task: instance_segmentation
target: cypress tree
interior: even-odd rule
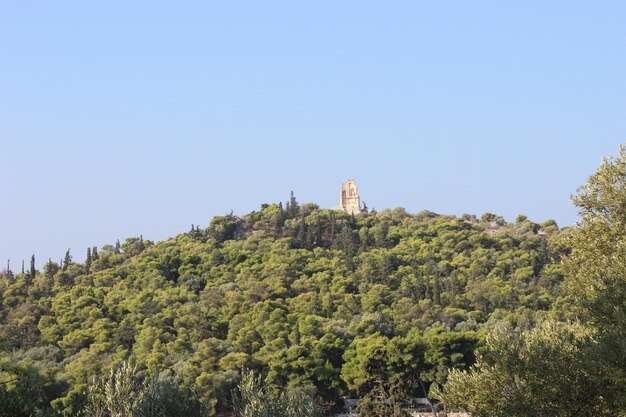
[[[341,230],[339,237],[339,246],[343,253],[344,259],[347,267],[351,270],[353,269],[353,257],[355,253],[354,241],[352,233],[352,230],[349,225],[344,224]]]
[[[320,219],[318,215],[315,228],[314,239],[314,245],[321,245],[322,243],[322,227]]]
[[[294,218],[298,215],[299,211],[299,207],[293,191],[291,191],[290,197],[290,201],[288,204],[288,208],[289,216],[290,218]]]
[[[457,288],[456,290],[455,280],[451,280],[449,291],[450,301],[450,306],[452,307],[456,307],[457,305],[456,300]],[[456,274],[454,277],[455,277],[456,280]]]
[[[89,248],[88,246],[87,251],[85,263],[85,268],[87,272],[89,272],[91,267],[92,259],[92,254],[90,246]]]
[[[92,260],[95,261],[99,259],[98,250],[97,251],[97,246],[94,246],[92,249]]]
[[[69,248],[66,252],[63,262],[63,264],[62,269],[65,270],[67,269],[72,260],[72,257],[70,253],[70,249]]]
[[[31,257],[30,264],[30,273],[29,273],[31,282],[33,280],[34,280],[36,272],[35,265],[35,257],[34,253]]]
[[[440,285],[440,279],[436,276],[434,280],[433,295],[433,302],[440,305],[441,303],[440,294],[441,290]]]
[[[10,267],[10,259],[8,259],[7,262],[7,275],[10,281],[11,279],[11,282],[14,278],[14,276],[13,272]]]

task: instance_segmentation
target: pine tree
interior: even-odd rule
[[[44,265],[43,270],[45,275],[49,280],[53,280],[54,276],[59,269],[60,268],[58,264],[52,262],[50,257],[48,261],[49,262]]]
[[[307,229],[305,220],[304,215],[302,215],[300,221],[300,225],[297,237],[297,240],[300,247],[306,247],[307,245]]]

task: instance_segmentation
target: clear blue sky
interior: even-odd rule
[[[328,1],[172,2],[158,1],[0,1],[0,262],[10,258],[14,267],[35,252],[40,267],[46,258],[60,259],[68,247],[81,260],[87,247],[139,235],[157,241],[187,230],[192,223],[206,226],[213,215],[254,211],[261,203],[286,200],[291,189],[301,201],[336,207],[340,182],[355,177],[367,206],[379,209],[401,206],[414,213],[424,209],[447,214],[495,212],[512,221],[520,212],[539,222],[554,218],[561,226],[574,224],[577,214],[568,197],[626,137],[626,2],[486,1],[406,2]]]

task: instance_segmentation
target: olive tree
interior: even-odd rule
[[[597,366],[601,350],[592,330],[582,325],[545,322],[534,329],[520,334],[507,327],[498,328],[487,336],[484,350],[478,355],[477,362],[467,371],[451,370],[443,393],[439,392],[439,396],[448,407],[464,410],[476,417],[571,417],[614,416],[615,412],[605,398],[605,394],[610,387],[601,368]]]
[[[237,387],[232,393],[234,413],[236,417],[318,417],[322,415],[321,408],[313,396],[301,389],[291,389],[284,391],[278,395],[271,395],[269,388],[260,376],[256,375],[251,371],[244,371],[240,382]]]

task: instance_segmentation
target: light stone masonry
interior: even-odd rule
[[[351,179],[347,179],[342,185],[340,196],[340,207],[345,211],[351,214],[357,214],[361,212],[361,201],[358,192],[357,186],[355,180]]]

